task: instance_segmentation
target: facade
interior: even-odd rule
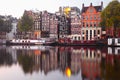
[[[34,32],[34,38],[38,39],[41,38],[41,28],[42,24],[41,20],[42,16],[40,15],[43,13],[40,12],[36,14],[34,21],[34,30],[33,28]]]
[[[72,46],[71,51],[71,68],[72,74],[78,74],[80,70],[81,66],[81,51],[83,50],[79,49],[74,49]]]
[[[80,13],[80,9],[76,7],[71,7],[70,15],[71,21],[71,36],[72,40],[80,40],[81,38],[81,22]]]
[[[42,14],[42,22],[41,20],[42,24],[41,29],[42,33],[41,31],[41,37],[44,38],[48,38],[49,37],[50,27],[50,13],[46,12],[48,11],[43,11]]]
[[[101,37],[102,31],[100,26],[99,28],[99,24],[101,20],[101,19],[100,15],[102,10],[103,4],[103,2],[101,2],[101,5],[97,6],[93,6],[91,2],[90,6],[85,7],[83,3],[81,13],[80,10],[78,7],[60,7],[58,12],[52,14],[46,11],[40,12],[27,11],[23,12],[25,13],[32,17],[34,22],[33,33],[32,37],[36,39],[43,38],[50,38],[63,39],[69,37],[73,40],[77,41],[84,40],[84,41],[88,40],[92,40],[101,39]]]
[[[56,15],[54,14],[53,13],[50,17],[50,38],[56,38],[57,40],[58,36],[58,19]]]
[[[34,19],[33,20],[33,22],[36,16],[36,13],[34,11],[30,10],[26,10],[25,9],[24,14],[26,14]]]
[[[83,3],[82,7],[81,18],[82,18],[81,23],[82,21],[82,40],[94,40],[102,38],[101,37],[101,27],[99,27],[99,22],[100,24],[101,19],[100,15],[102,10],[103,4],[103,3],[102,1],[100,6],[93,6],[91,2],[90,6],[86,7],[85,7]]]
[[[70,17],[68,17],[65,13],[65,6],[64,8],[60,7],[58,12],[54,13],[58,16],[58,38],[64,38],[70,35],[71,33],[71,29],[70,31],[71,27],[71,23],[70,25],[71,21]]]
[[[58,26],[59,30],[58,28],[59,31],[58,32],[59,38],[65,38],[69,35],[71,34],[71,30],[69,29],[71,29],[70,25],[71,21],[70,18],[66,17],[64,14],[58,17],[60,18],[58,19],[59,21]]]

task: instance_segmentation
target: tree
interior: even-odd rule
[[[24,13],[21,19],[19,20],[18,25],[18,29],[23,32],[25,32],[25,33],[31,30],[33,25],[33,21],[32,17],[31,17],[28,15]]]
[[[0,32],[10,32],[12,28],[12,20],[11,19],[7,19],[3,18],[5,19],[4,21],[1,17],[0,20]]]
[[[106,8],[102,11],[101,16],[101,20],[102,18],[100,25],[101,23],[101,25],[104,29],[108,28],[112,28],[113,26],[114,30],[114,34],[115,38],[117,34],[117,29],[119,29],[120,27],[120,2],[117,1],[117,0],[113,0],[115,1],[110,2]]]

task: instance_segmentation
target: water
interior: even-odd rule
[[[0,80],[119,80],[120,78],[120,53],[120,47],[110,48],[112,47],[78,47],[80,46],[74,47],[59,47],[41,46],[0,46]]]

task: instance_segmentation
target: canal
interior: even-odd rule
[[[56,47],[50,46],[0,46],[0,80],[116,80],[120,79],[120,47],[100,47],[92,46],[94,47],[78,46],[71,47],[57,46]]]

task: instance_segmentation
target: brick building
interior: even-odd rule
[[[56,15],[55,14],[51,14],[50,17],[50,38],[56,38],[57,40],[58,36],[58,19]]]
[[[80,13],[80,9],[76,7],[71,7],[70,15],[71,21],[71,36],[72,40],[80,40],[81,36],[81,22]]]
[[[67,16],[64,12],[64,10],[65,8],[60,7],[58,12],[56,12],[56,14],[58,17],[58,38],[64,38],[71,34],[71,29],[70,31],[71,27],[71,23],[70,25],[71,21],[70,17]]]
[[[42,16],[41,17],[42,12],[39,12],[38,14],[37,12],[34,20],[34,28],[33,26],[34,30],[33,28],[34,32],[34,38],[38,39],[41,38],[41,28],[42,24],[41,20]]]
[[[82,8],[81,15],[82,21],[81,19],[82,25],[82,40],[91,40],[100,39],[101,37],[101,27],[99,27],[99,22],[100,24],[101,19],[100,15],[102,10],[103,4],[103,2],[101,2],[101,5],[97,6],[93,6],[91,2],[90,6],[86,7],[85,7],[83,3]]]

